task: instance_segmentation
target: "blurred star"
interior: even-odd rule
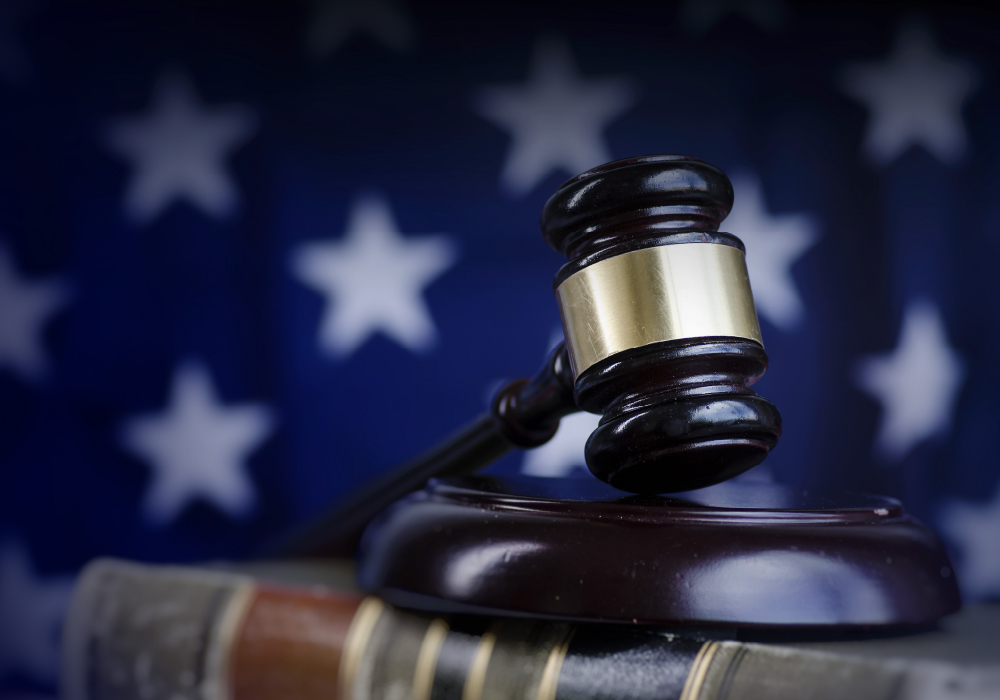
[[[40,682],[49,683],[56,681],[60,658],[60,628],[69,604],[73,583],[69,577],[39,578],[33,570],[27,554],[22,546],[7,541],[0,549],[0,646],[0,678],[11,672],[22,673]]]
[[[787,19],[787,9],[784,3],[779,0],[684,0],[679,7],[679,18],[685,29],[694,34],[704,34],[727,15],[734,14],[754,22],[763,29],[773,32],[781,29]]]
[[[304,45],[310,53],[319,58],[327,56],[346,44],[355,34],[366,33],[375,38],[388,48],[398,52],[408,51],[415,42],[415,32],[409,15],[396,0],[320,0],[314,4],[314,13],[309,25]]]
[[[201,104],[190,82],[178,73],[167,73],[158,82],[149,112],[142,116],[120,117],[113,120],[107,132],[107,145],[117,154],[130,161],[133,171],[124,202],[126,214],[137,223],[148,223],[177,200],[186,200],[210,216],[221,219],[233,214],[239,206],[239,194],[226,168],[225,162],[228,155],[255,132],[257,120],[253,112],[245,106],[209,108]]]
[[[859,386],[882,404],[883,412],[875,447],[877,453],[890,461],[899,461],[914,446],[925,439],[948,430],[955,403],[965,375],[963,363],[960,357],[949,345],[944,325],[939,313],[933,305],[925,303],[913,303],[905,311],[897,347],[892,353],[865,358],[858,365],[857,379]]]
[[[299,280],[325,296],[327,302],[319,332],[319,345],[334,356],[343,357],[352,353],[378,331],[412,351],[422,351],[431,347],[436,339],[436,330],[423,296],[424,289],[455,263],[457,255],[454,246],[448,238],[440,235],[411,238],[402,236],[387,202],[377,195],[358,198],[353,205],[343,239],[333,242],[305,243],[294,252],[291,261],[292,271]]]
[[[149,521],[159,526],[174,520],[188,503],[199,496],[233,517],[245,516],[252,511],[256,500],[255,490],[245,467],[246,460],[274,430],[275,417],[265,405],[248,403],[225,406],[216,396],[208,370],[201,363],[187,362],[178,366],[173,378],[169,407],[161,414],[136,417],[127,421],[122,432],[122,442],[125,448],[146,460],[152,468],[153,476],[144,501],[144,512]]]
[[[632,81],[621,77],[612,78],[584,79],[579,73],[568,44],[561,39],[545,39],[536,44],[527,82],[522,85],[493,86],[482,90],[476,104],[478,114],[511,134],[511,142],[501,177],[502,184],[514,195],[526,194],[553,171],[561,170],[572,176],[612,159],[603,137],[603,129],[635,103],[636,90]]]
[[[44,377],[49,367],[42,343],[42,331],[45,324],[55,312],[65,305],[69,297],[66,284],[56,279],[29,281],[18,276],[12,256],[6,248],[0,246],[0,366],[5,366],[27,381],[38,381]]]
[[[521,472],[528,475],[547,477],[565,477],[580,469],[586,469],[586,465],[584,449],[587,441],[593,431],[597,429],[601,416],[585,412],[578,412],[562,418],[557,433],[551,440],[540,447],[525,451]]]
[[[869,156],[878,164],[886,165],[913,145],[921,145],[940,160],[949,163],[957,161],[965,151],[967,138],[961,111],[964,103],[974,90],[977,81],[975,71],[966,62],[947,57],[936,48],[932,38],[925,29],[909,25],[901,31],[892,55],[882,62],[850,65],[842,74],[842,85],[845,92],[867,105],[871,113],[867,129],[865,148]]]
[[[742,240],[746,248],[746,259],[755,303],[760,314],[781,330],[790,331],[799,324],[806,312],[790,269],[819,238],[814,218],[806,214],[784,214],[772,215],[768,213],[759,179],[754,176],[743,174],[734,176],[732,180],[735,194],[734,207],[722,227]]]
[[[940,513],[939,524],[945,536],[959,547],[960,561],[958,580],[964,593],[969,599],[974,600],[1000,596],[1000,488],[996,489],[991,501],[982,505],[953,498],[945,503]]]

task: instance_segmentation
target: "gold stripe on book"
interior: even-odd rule
[[[719,648],[719,642],[705,642],[698,651],[682,690],[679,700],[698,700],[707,672],[712,660]]]
[[[380,599],[370,596],[362,601],[349,627],[344,646],[338,677],[338,699],[343,700],[351,700],[354,682],[360,662],[377,623],[385,609],[385,605]]]
[[[550,652],[546,663],[538,689],[536,700],[555,700],[558,686],[559,677],[575,628],[569,628],[568,632],[563,640],[555,645]]]
[[[435,618],[427,629],[418,654],[412,688],[411,700],[430,700],[435,676],[435,670],[440,652],[449,631],[449,626],[445,621],[439,618]]]
[[[495,634],[491,632],[485,632],[481,638],[470,666],[468,674],[462,691],[462,700],[481,700],[487,671],[492,653],[497,639]]]

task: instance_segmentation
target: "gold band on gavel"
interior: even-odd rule
[[[688,243],[647,248],[623,254],[594,263],[569,277],[556,289],[570,361],[576,377],[596,363],[620,352],[662,341],[715,336],[745,338],[763,345],[749,281],[744,254],[733,246],[711,243]]]

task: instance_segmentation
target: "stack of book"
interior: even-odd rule
[[[669,629],[516,618],[436,615],[398,609],[354,589],[350,563],[276,563],[251,566],[187,568],[143,565],[114,560],[97,560],[80,577],[64,636],[63,696],[68,700],[623,700],[766,700],[803,699],[890,700],[944,698],[971,700],[1000,699],[1000,605],[969,608],[932,629],[895,634],[854,632],[837,637],[773,632],[750,634],[742,630]]]

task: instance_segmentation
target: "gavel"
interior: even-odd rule
[[[488,412],[435,450],[379,480],[351,501],[335,508],[285,553],[358,556],[359,587],[398,606],[432,611],[663,626],[873,628],[928,624],[959,608],[958,591],[946,552],[932,532],[906,514],[900,502],[880,496],[801,489],[774,483],[722,483],[760,463],[779,440],[782,422],[775,406],[749,388],[768,368],[740,240],[717,230],[734,203],[731,183],[722,171],[698,159],[679,156],[649,156],[616,161],[588,171],[564,183],[542,209],[541,230],[546,242],[569,259],[553,279],[565,337],[534,378],[511,382],[499,390]],[[562,417],[581,409],[603,416],[586,444],[586,462],[597,480],[473,475],[510,449],[538,447],[555,435]]]
[[[580,409],[603,415],[586,445],[586,462],[593,475],[617,489],[638,494],[671,493],[701,488],[730,479],[760,463],[779,440],[782,420],[775,406],[749,388],[768,368],[741,241],[734,235],[717,230],[733,206],[733,187],[724,172],[700,159],[682,156],[661,155],[623,159],[589,170],[565,182],[546,203],[539,223],[546,242],[569,259],[556,275],[553,284],[566,336],[534,378],[516,380],[499,389],[488,412],[423,456],[383,476],[335,509],[283,549],[287,553],[350,554],[367,522],[390,504],[433,478],[475,473],[513,448],[536,448],[555,436],[561,418]]]
[[[573,395],[577,407],[603,416],[586,445],[586,464],[597,478],[621,490],[642,494],[687,491],[726,481],[760,463],[778,441],[782,422],[775,406],[748,387],[766,371],[768,361],[762,342],[741,240],[718,229],[734,204],[731,182],[722,171],[700,160],[679,156],[649,156],[616,161],[586,172],[565,183],[544,206],[540,229],[549,245],[569,258],[553,280],[566,338],[566,351],[574,378]]]

